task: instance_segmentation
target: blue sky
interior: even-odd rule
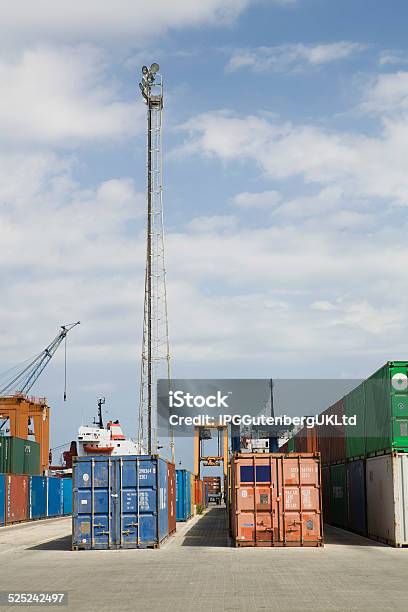
[[[407,3],[313,0],[180,0],[156,2],[152,8],[141,2],[84,0],[80,3],[42,1],[41,10],[16,0],[12,6],[0,0],[2,15],[0,75],[4,92],[0,104],[0,205],[2,244],[1,371],[37,352],[53,337],[61,323],[83,320],[70,339],[69,402],[62,404],[62,353],[57,355],[33,391],[48,398],[53,410],[53,446],[74,438],[80,420],[90,421],[98,395],[107,395],[107,408],[122,419],[129,433],[134,434],[137,411],[144,266],[145,110],[137,88],[141,64],[158,60],[165,78],[165,197],[170,323],[174,375],[178,377],[363,377],[386,360],[406,357],[408,286],[405,271],[408,256],[406,210],[408,199],[408,56],[406,42]]]

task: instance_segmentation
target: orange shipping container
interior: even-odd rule
[[[323,546],[322,516],[321,511],[321,476],[319,455],[311,453],[293,453],[289,456],[277,453],[271,454],[235,454],[231,463],[232,488],[231,518],[232,536],[237,546]]]
[[[8,524],[27,520],[28,516],[28,475],[6,474],[5,479],[5,523]]]

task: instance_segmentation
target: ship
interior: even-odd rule
[[[102,405],[104,402],[104,397],[98,401],[98,419],[94,422],[92,426],[80,426],[78,431],[77,448],[77,456],[100,455],[107,455],[111,456],[120,455],[136,455],[145,454],[140,447],[134,440],[125,437],[121,426],[118,420],[114,421],[110,420],[105,427],[103,426],[102,415]]]

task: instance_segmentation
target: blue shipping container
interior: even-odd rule
[[[62,478],[63,500],[63,514],[66,515],[72,514],[72,478]]]
[[[63,514],[63,503],[62,482],[62,478],[52,477],[47,477],[47,517],[60,516]]]
[[[47,517],[47,488],[46,477],[38,476],[29,476],[29,505],[28,514],[30,519],[37,519]]]
[[[367,535],[366,505],[365,460],[357,460],[347,463],[347,490],[348,528],[362,535]]]
[[[191,483],[190,472],[186,470],[176,470],[176,521],[187,521],[191,516]]]
[[[83,457],[75,458],[73,468],[73,534],[72,545],[74,550],[81,549],[135,548],[157,547],[168,535],[168,494],[167,462],[155,456],[143,455],[144,456]]]
[[[5,521],[5,479],[3,474],[0,474],[0,525],[4,525]]]

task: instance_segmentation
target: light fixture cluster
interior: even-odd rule
[[[153,62],[150,67],[144,66],[142,68],[142,80],[139,84],[142,94],[147,102],[151,92],[151,89],[154,84],[156,76],[159,70],[159,64]]]

